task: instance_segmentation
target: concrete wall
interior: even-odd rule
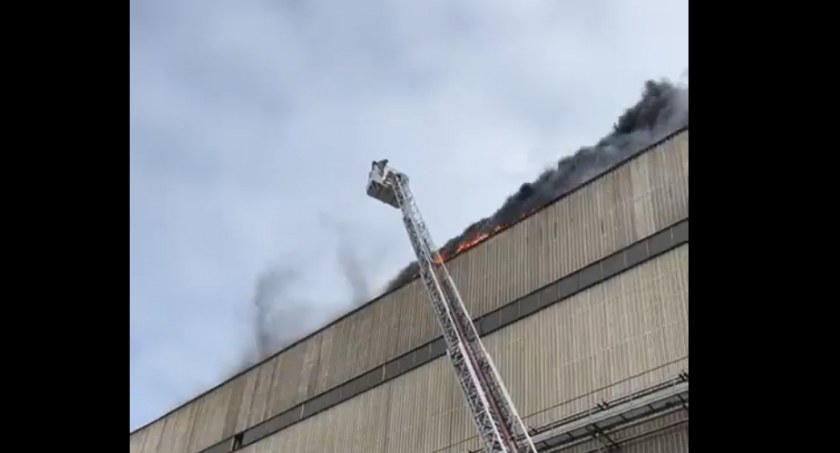
[[[686,244],[488,336],[485,343],[527,424],[536,427],[591,408],[599,402],[616,398],[665,381],[688,369],[688,248]],[[242,453],[281,452],[462,452],[480,447],[451,368],[444,356],[428,364],[285,429],[243,449]],[[640,441],[628,451],[660,451],[661,445],[680,445],[663,451],[686,451],[685,437],[677,428],[671,436],[655,435],[656,440]],[[625,433],[624,438],[637,433],[641,428]]]
[[[548,207],[449,262],[448,266],[473,316],[481,316],[605,257],[677,222],[688,217],[688,130],[658,145]],[[375,368],[440,336],[422,286],[416,281],[373,302],[252,369],[131,435],[131,452],[198,452],[285,411],[298,411],[296,406],[351,379],[364,380],[364,374],[378,373]],[[596,364],[584,365],[592,372]]]

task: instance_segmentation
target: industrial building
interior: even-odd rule
[[[688,128],[684,128],[639,152],[552,203],[447,261],[447,265],[483,340],[540,452],[688,452]],[[405,452],[467,452],[480,450],[477,434],[443,347],[444,343],[422,283],[415,280],[368,303],[153,422],[130,434],[130,453]]]

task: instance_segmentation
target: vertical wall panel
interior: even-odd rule
[[[601,242],[602,250],[606,251],[610,251],[619,249],[619,241],[616,235],[616,231],[619,227],[616,216],[614,200],[616,200],[616,181],[614,177],[606,177],[598,184],[592,184],[595,189],[595,199],[598,206],[598,215],[600,218]]]
[[[145,435],[142,450],[143,453],[158,453],[161,439],[166,420],[160,420],[148,426],[144,429]]]
[[[523,263],[521,269],[524,273],[522,277],[523,284],[519,288],[520,293],[524,295],[539,286],[539,282],[544,281],[541,277],[541,263],[545,254],[541,239],[542,227],[545,216],[537,214],[531,217],[527,223],[529,231],[526,240],[527,247],[522,249],[521,255]]]
[[[387,358],[395,357],[400,354],[399,333],[400,321],[405,313],[403,304],[398,304],[397,300],[401,301],[409,291],[416,290],[410,286],[419,286],[419,280],[416,280],[398,291],[401,296],[392,303],[380,303],[377,309],[379,312],[378,317],[379,323],[376,328],[377,332],[375,334],[382,342],[384,355],[381,363],[387,362]]]
[[[649,171],[649,165],[641,165],[645,161],[650,159],[647,155],[629,166],[630,170],[630,177],[634,195],[633,220],[639,237],[643,237],[651,235],[656,231],[654,226]]]
[[[673,189],[669,186],[672,184],[671,179],[671,167],[670,162],[673,152],[668,152],[664,153],[656,153],[648,158],[650,162],[649,171],[650,184],[653,194],[653,203],[654,225],[655,231],[669,226],[672,222],[671,216],[674,211],[668,207],[675,202],[673,195]]]
[[[334,342],[338,332],[338,328],[329,328],[324,331],[321,340],[320,362],[316,380],[316,392],[323,392],[336,385],[339,380],[335,377],[340,371],[337,369],[340,363],[346,363],[340,356],[340,352],[336,350],[339,348]]]
[[[203,396],[194,404],[195,408],[193,427],[186,452],[196,452],[213,445],[223,439],[223,435],[230,397],[233,386],[227,385],[219,388]]]
[[[348,347],[348,355],[345,357],[356,357],[365,355],[367,351],[361,348],[360,346],[364,336],[362,329],[361,316],[354,316],[347,320],[350,327],[350,335],[344,340]],[[343,383],[361,373],[362,370],[356,370],[356,364],[361,361],[364,361],[364,358],[358,357],[362,360],[348,360],[340,379]],[[315,377],[317,378],[317,369]]]
[[[196,409],[196,405],[186,405],[168,416],[165,421],[163,430],[159,444],[158,453],[180,453],[188,451],[188,445],[193,425],[194,415]]]
[[[480,270],[481,279],[479,284],[478,293],[481,299],[477,303],[471,300],[464,300],[471,313],[481,313],[490,311],[493,304],[493,291],[495,288],[493,284],[495,278],[501,271],[500,267],[503,260],[499,259],[500,249],[500,235],[485,243],[483,260],[476,263]]]
[[[254,375],[254,394],[247,421],[247,426],[253,426],[265,420],[269,411],[269,406],[271,395],[271,387],[276,366],[280,357],[284,357],[288,354],[284,354],[267,361],[257,367]]]
[[[266,405],[261,420],[265,420],[293,405],[297,400],[302,385],[306,386],[306,381],[299,378],[303,367],[306,342],[298,344],[276,357],[273,363],[273,371],[265,375],[270,379],[267,386],[266,399]]]
[[[315,384],[319,355],[321,333],[305,342],[301,343],[305,348],[303,366],[297,379],[299,379],[299,387],[298,396],[294,404],[301,402],[308,398],[314,397],[317,393]],[[286,408],[283,407],[275,413],[280,412]],[[283,384],[288,386],[288,380]],[[290,378],[295,375],[289,375]]]
[[[412,313],[413,318],[404,320],[413,324],[414,326],[412,342],[407,345],[405,351],[408,351],[424,343],[437,335],[439,329],[434,322],[434,315],[424,286],[419,284],[414,286],[411,296],[410,301],[411,306],[409,311]],[[459,269],[459,280],[462,273]]]
[[[334,354],[324,364],[325,367],[329,367],[333,369],[333,376],[325,390],[343,381],[348,373],[348,369],[353,366],[348,358],[348,354],[354,353],[354,358],[364,360],[364,357],[359,357],[359,353],[350,349],[350,341],[352,334],[353,315],[351,316],[336,325],[333,341]]]
[[[360,310],[358,325],[360,330],[359,337],[360,341],[357,350],[360,356],[360,360],[349,362],[353,365],[349,374],[351,378],[359,375],[367,371],[375,365],[379,361],[378,357],[373,356],[374,346],[376,343],[381,342],[381,338],[377,336],[373,335],[376,327],[375,320],[375,313],[371,310]]]
[[[395,352],[395,356],[408,351],[413,348],[422,344],[424,339],[430,336],[431,332],[426,331],[428,324],[417,321],[432,314],[422,305],[421,294],[422,286],[417,284],[404,288],[403,295],[399,302],[400,311],[403,315],[398,317],[397,322],[397,331],[399,334],[393,337],[393,342],[398,344],[398,348]]]
[[[144,443],[146,438],[147,430],[143,430],[138,432],[134,433],[130,436],[130,453],[144,453]]]
[[[250,426],[249,421],[253,401],[256,395],[256,385],[259,372],[259,368],[255,368],[250,370],[239,378],[243,381],[241,395],[235,425],[234,432],[239,432]]]

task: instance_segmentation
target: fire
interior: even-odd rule
[[[510,226],[509,224],[499,224],[494,227],[490,233],[480,232],[462,241],[457,247],[452,255],[447,255],[440,251],[434,259],[436,264],[442,264],[452,258],[468,250],[492,236]],[[537,211],[539,208],[534,208],[522,214],[518,220],[521,220]]]
[[[461,243],[457,248],[455,252],[455,256],[466,250],[471,248],[490,236],[486,233],[478,233],[478,234],[467,240]]]
[[[456,256],[482,242],[491,236],[491,234],[481,232],[476,234],[470,238],[465,240],[459,244],[454,253],[450,257],[441,252],[438,255],[434,260],[436,264],[441,264],[452,257]],[[494,234],[504,228],[504,225],[499,225],[494,228],[492,233]]]

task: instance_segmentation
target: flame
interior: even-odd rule
[[[478,233],[470,239],[466,240],[460,244],[458,246],[454,254],[457,255],[464,251],[469,249],[476,245],[485,239],[489,237],[489,234],[485,233]]]
[[[470,249],[501,231],[508,228],[511,224],[499,224],[494,227],[490,233],[482,232],[477,233],[462,241],[451,255],[447,255],[441,249],[433,259],[436,264],[442,264],[452,258]],[[520,215],[519,220],[521,220],[537,211],[540,208],[534,208]]]

